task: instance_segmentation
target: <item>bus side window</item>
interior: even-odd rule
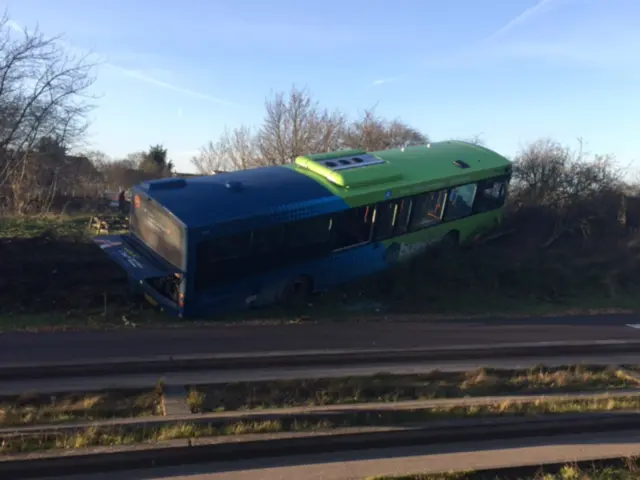
[[[412,212],[410,226],[410,231],[415,231],[441,222],[444,203],[446,196],[446,190],[441,190],[416,196],[413,200],[412,205]]]
[[[289,261],[299,261],[330,252],[331,242],[332,219],[328,216],[324,215],[293,222],[285,225],[285,255]]]
[[[474,201],[475,193],[477,189],[477,185],[474,183],[460,186],[450,189],[444,214],[444,220],[449,221],[459,219],[468,216],[472,214],[472,206]]]
[[[372,228],[372,223],[374,207],[370,206],[364,206],[351,209],[333,215],[334,221],[333,229],[334,233],[334,249],[340,249],[364,243],[369,242],[371,238]]]
[[[396,216],[396,211],[399,202],[395,200],[391,201],[388,201],[377,204],[375,208],[374,219],[374,224],[373,239],[377,241],[384,240],[391,237],[393,233]]]
[[[398,236],[407,233],[409,228],[409,224],[411,209],[411,198],[403,198],[397,202],[396,216],[393,235]]]
[[[473,213],[480,213],[490,211],[502,207],[506,199],[507,181],[506,179],[494,179],[490,180],[485,180],[478,183],[478,189],[473,208]]]
[[[276,226],[253,231],[253,240],[252,245],[254,265],[257,270],[264,270],[277,267],[283,263],[284,237],[284,229],[281,224]]]
[[[251,232],[243,232],[243,233],[225,237],[221,237],[203,241],[197,246],[196,271],[196,290],[209,286],[234,280],[240,278],[251,270]]]

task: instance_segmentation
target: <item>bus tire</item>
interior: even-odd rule
[[[455,230],[452,230],[445,235],[442,239],[440,243],[440,247],[443,252],[446,253],[454,251],[459,247],[459,232]]]
[[[306,304],[308,301],[312,291],[312,279],[307,276],[301,276],[286,285],[281,294],[281,303],[287,306],[296,307],[300,307]]]

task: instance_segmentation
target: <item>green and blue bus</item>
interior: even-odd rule
[[[108,255],[125,269],[133,286],[142,292],[151,303],[180,317],[195,317],[265,305],[328,289],[382,271],[399,262],[407,261],[430,247],[444,243],[466,244],[500,224],[511,173],[511,164],[508,159],[484,147],[458,141],[445,141],[425,145],[371,152],[356,150],[301,156],[289,165],[263,167],[202,177],[164,179],[145,182],[133,188],[129,234],[97,237],[96,242]]]

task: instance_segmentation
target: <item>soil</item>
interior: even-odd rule
[[[115,264],[88,238],[57,237],[48,231],[39,236],[30,238],[0,238],[0,313],[65,313],[72,309],[99,307],[104,304],[106,294],[110,304],[127,302],[127,284],[125,272]]]

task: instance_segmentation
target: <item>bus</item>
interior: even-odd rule
[[[287,165],[262,167],[201,177],[160,179],[145,182],[133,188],[129,234],[96,237],[95,242],[127,272],[131,285],[144,295],[150,303],[178,317],[200,317],[298,299],[382,271],[399,262],[407,261],[434,245],[464,245],[500,224],[512,169],[510,160],[484,147],[460,141],[444,141],[431,144],[371,152],[352,150],[302,156]]]

